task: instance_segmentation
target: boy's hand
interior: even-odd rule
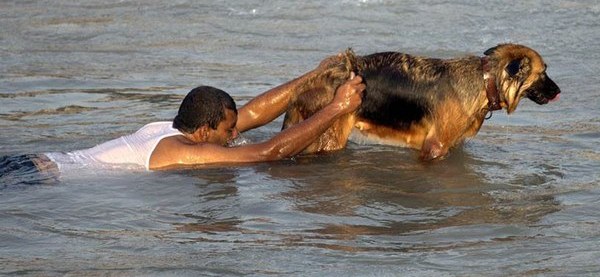
[[[365,90],[366,86],[362,81],[362,77],[356,75],[352,71],[350,79],[343,84],[336,90],[336,94],[332,102],[334,104],[344,112],[351,112],[357,109],[360,105],[362,101],[362,92]]]

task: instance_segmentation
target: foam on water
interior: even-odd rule
[[[228,147],[235,147],[245,145],[251,143],[251,140],[247,138],[240,134],[236,137],[236,138],[228,142]]]

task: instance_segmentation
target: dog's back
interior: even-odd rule
[[[375,124],[401,130],[405,130],[415,123],[431,115],[431,108],[440,96],[438,92],[445,89],[441,88],[449,83],[445,80],[446,70],[441,60],[420,58],[396,52],[383,52],[362,57],[357,61],[361,64],[357,68],[357,74],[362,76],[367,87],[364,93],[363,102],[357,113],[358,116]]]

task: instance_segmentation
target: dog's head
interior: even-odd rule
[[[545,104],[558,97],[560,90],[556,83],[550,79],[546,73],[546,65],[540,55],[535,51],[525,46],[514,44],[501,44],[484,52],[488,57],[491,63],[490,73],[495,75],[498,89],[504,100],[506,107],[508,113],[512,113],[516,108],[520,100],[525,96],[540,105]]]

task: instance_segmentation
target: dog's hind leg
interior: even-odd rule
[[[351,132],[355,122],[356,118],[354,114],[348,114],[336,120],[329,129],[328,129],[314,142],[303,151],[304,154],[309,154],[323,152],[328,152],[340,150],[346,147]]]
[[[357,58],[351,50],[347,50],[343,55],[338,56],[338,64],[333,63],[331,67],[310,79],[298,88],[297,97],[293,103],[291,103],[285,116],[282,129],[288,128],[308,118],[330,103],[334,96],[337,88],[346,81],[349,77]],[[329,129],[324,132],[315,142],[305,149],[304,153],[313,153],[338,150],[344,148],[346,145],[355,120],[354,114],[343,117],[335,121]]]

